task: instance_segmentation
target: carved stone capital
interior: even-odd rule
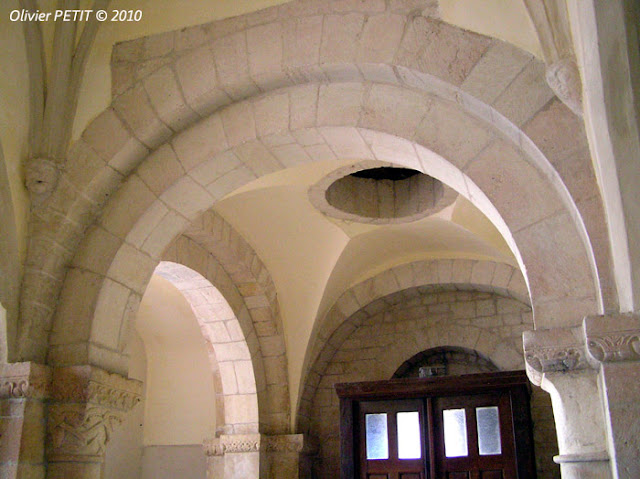
[[[115,427],[121,423],[126,413],[141,400],[142,383],[90,366],[72,366],[55,369],[53,373],[52,394],[53,401],[49,408],[47,454],[49,461],[101,462],[108,441]]]
[[[604,362],[631,361],[640,361],[640,317],[633,314],[619,315],[595,316],[585,318],[583,324],[587,350],[589,354],[589,358],[594,365]]]
[[[48,397],[51,378],[50,369],[46,366],[30,362],[23,362],[19,363],[12,363],[0,364],[0,399],[17,398],[21,398],[44,399]]]
[[[51,194],[57,185],[59,174],[59,170],[58,166],[54,160],[46,158],[33,158],[28,160],[25,166],[25,184],[32,197],[33,201],[38,202],[42,201]]]
[[[77,462],[102,462],[105,449],[113,431],[123,420],[125,412],[104,407],[79,404],[55,404],[50,406],[48,420],[48,441],[47,455],[50,462],[72,461]]]
[[[546,73],[546,79],[549,86],[559,99],[577,115],[582,117],[583,113],[582,100],[582,85],[579,70],[576,62],[574,58],[563,58],[547,66]]]
[[[541,384],[543,374],[550,373],[564,372],[585,369],[590,367],[586,357],[583,334],[580,328],[557,328],[559,329],[528,331],[523,334],[524,349],[527,373],[531,381],[538,386]]]
[[[54,369],[52,397],[58,403],[85,403],[124,411],[128,411],[141,400],[142,383],[92,366],[73,366]]]

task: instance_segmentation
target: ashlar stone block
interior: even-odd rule
[[[327,15],[324,19],[322,41],[320,49],[320,61],[323,63],[350,63],[355,61],[359,43],[359,36],[361,35],[365,21],[364,15],[357,13],[351,13],[342,15]]]
[[[186,101],[190,107],[204,117],[221,107],[228,104],[231,100],[218,84],[216,68],[211,48],[207,45],[189,52],[176,60],[175,69]]]
[[[186,126],[196,121],[197,115],[186,103],[181,92],[175,75],[172,69],[168,67],[164,67],[149,75],[144,81],[144,88],[148,95],[151,103],[163,123],[168,126],[175,132],[183,130]]]
[[[185,171],[189,171],[202,162],[227,149],[228,147],[227,141],[221,118],[217,115],[213,115],[204,119],[178,135],[172,141],[172,145],[177,156]]]
[[[164,142],[171,136],[172,132],[158,117],[152,106],[144,89],[140,83],[136,85],[115,99],[113,103],[113,107],[120,117],[131,129],[136,137],[147,147],[152,149],[158,146]]]

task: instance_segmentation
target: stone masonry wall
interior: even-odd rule
[[[311,434],[318,437],[321,448],[317,478],[336,478],[339,470],[339,401],[334,389],[335,383],[390,379],[397,368],[417,352],[439,346],[452,346],[473,349],[492,360],[500,370],[512,370],[525,369],[522,345],[522,332],[533,327],[531,309],[519,301],[491,293],[464,291],[439,291],[422,287],[406,290],[384,298],[369,306],[380,308],[378,313],[359,322],[355,330],[339,347],[322,374],[313,401],[311,424]],[[558,452],[550,399],[548,395],[534,387],[531,399],[537,469],[539,478],[560,478],[560,470],[551,459]],[[348,321],[359,321],[352,317]]]

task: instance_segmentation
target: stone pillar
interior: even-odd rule
[[[317,453],[317,445],[302,434],[292,434],[290,435],[279,435],[267,437],[266,444],[266,455],[265,457],[268,469],[268,477],[275,479],[296,479],[310,477],[310,469],[308,465],[308,457]]]
[[[49,395],[50,370],[45,366],[29,362],[0,365],[0,478],[11,479],[44,478],[46,472],[44,448],[45,438],[45,401]]]
[[[100,479],[102,471],[105,447],[114,428],[121,423],[125,414],[140,401],[142,384],[138,381],[128,379],[116,374],[112,374],[92,366],[71,366],[53,370],[51,400],[48,408],[47,439],[48,479]]]
[[[558,439],[559,455],[553,458],[561,467],[561,474],[564,479],[606,479],[611,477],[607,447],[607,435],[597,371],[592,368],[587,356],[582,327],[564,329],[542,330],[525,332],[523,336],[527,371],[529,377],[533,383],[541,387],[551,395]]]
[[[613,477],[620,479],[640,478],[640,320],[640,316],[631,314],[590,317],[584,319],[584,331],[590,362],[599,368],[601,384],[604,394],[604,405]]]
[[[204,448],[207,459],[207,479],[222,478],[229,479],[238,477],[256,479],[295,479],[308,476],[299,474],[305,467],[305,456],[316,452],[317,448],[301,434],[266,436],[259,434],[237,434],[233,435],[222,435],[218,438],[205,441]]]
[[[206,475],[207,479],[216,479],[223,478],[224,470],[224,451],[219,438],[204,440],[203,447],[206,458]]]

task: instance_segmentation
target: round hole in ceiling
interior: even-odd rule
[[[309,192],[310,201],[323,213],[332,217],[359,222],[379,224],[410,222],[433,214],[452,204],[457,194],[437,179],[413,169],[389,166],[365,167],[369,164],[360,164],[336,170],[312,187]]]

